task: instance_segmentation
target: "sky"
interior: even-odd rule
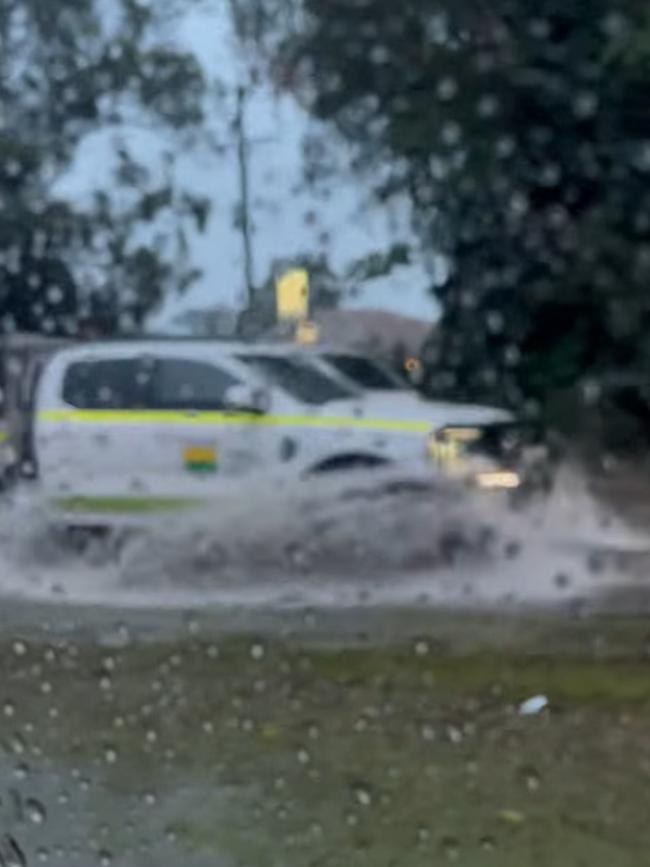
[[[250,168],[255,277],[258,284],[264,280],[274,259],[306,253],[325,252],[335,271],[342,272],[353,261],[395,243],[411,240],[409,212],[407,202],[382,209],[372,200],[369,184],[347,170],[346,146],[332,129],[321,128],[342,168],[328,185],[326,201],[302,183],[302,142],[307,131],[320,130],[289,94],[278,95],[262,84],[251,93],[246,110],[247,133],[251,141]],[[166,330],[185,310],[224,306],[241,307],[245,296],[241,234],[233,227],[233,213],[239,201],[238,165],[232,126],[235,87],[246,78],[244,51],[237,43],[227,12],[196,8],[181,20],[173,38],[196,55],[209,78],[225,84],[226,99],[214,97],[214,114],[211,120],[226,148],[224,153],[179,153],[176,170],[180,185],[210,197],[213,208],[206,231],[194,238],[191,249],[192,261],[204,274],[184,297],[171,297],[150,320],[151,330]],[[431,320],[437,311],[426,289],[432,281],[419,261],[394,270],[389,276],[364,284],[360,294],[346,302],[351,307],[382,308]],[[101,176],[102,167],[110,165],[110,138],[101,134],[85,143],[61,190],[78,197]],[[146,152],[154,164],[158,144],[152,135],[135,130],[129,139],[136,152]],[[316,215],[311,223],[304,221],[307,211]]]

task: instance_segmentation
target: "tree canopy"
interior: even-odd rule
[[[189,224],[202,226],[207,216],[207,199],[177,189],[172,171],[161,174],[137,160],[125,134],[132,129],[145,130],[158,139],[161,158],[178,148],[178,139],[196,133],[202,124],[205,83],[196,59],[173,47],[160,28],[164,15],[172,13],[168,0],[153,5],[137,0],[56,0],[0,0],[0,320],[3,330],[21,329],[75,334],[82,318],[101,315],[110,329],[135,327],[168,290],[185,288],[196,275],[183,258]],[[88,194],[77,198],[61,194],[60,183],[73,166],[80,145],[97,132],[113,136],[112,177],[107,185],[88,178]],[[107,167],[98,164],[98,175]]]
[[[441,304],[440,328],[426,353],[428,389],[472,397],[499,398],[518,405],[528,400],[544,404],[554,392],[586,378],[617,370],[650,373],[650,112],[646,111],[650,76],[650,8],[644,0],[568,0],[405,0],[397,5],[392,0],[234,0],[240,32],[265,57],[278,85],[291,91],[315,117],[330,122],[354,147],[354,161],[361,172],[376,170],[378,198],[407,195],[411,201],[418,235],[425,250],[443,252],[449,265],[432,286]]]

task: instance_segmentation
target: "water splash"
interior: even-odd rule
[[[206,510],[174,520],[155,518],[136,528],[122,528],[77,546],[50,528],[36,491],[25,489],[0,510],[0,546],[6,566],[0,579],[1,596],[127,606],[188,606],[212,602],[228,605],[349,605],[409,603],[471,607],[561,603],[639,579],[638,575],[621,575],[613,554],[650,552],[650,540],[609,515],[589,496],[583,478],[573,469],[560,474],[552,496],[514,505],[506,495],[467,492],[447,483],[392,471],[358,472],[254,491],[238,486]],[[605,557],[604,568],[594,569],[594,557]]]

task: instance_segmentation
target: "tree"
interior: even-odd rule
[[[650,78],[650,10],[644,0],[594,0],[587,10],[582,0],[405,0],[397,6],[390,0],[248,0],[237,7],[240,33],[263,52],[279,85],[290,89],[313,115],[334,125],[354,146],[355,164],[362,170],[379,167],[378,198],[407,194],[413,204],[417,231],[426,250],[442,250],[449,263],[447,278],[434,288],[443,309],[439,328],[426,356],[428,388],[468,397],[499,398],[518,406],[529,398],[545,405],[558,390],[614,369],[650,373],[650,186],[650,113],[645,109]]]
[[[160,28],[161,15],[171,12],[170,3],[145,4],[135,0],[116,0],[108,4],[93,0],[0,0],[0,321],[4,329],[40,330],[49,333],[76,333],[80,318],[101,312],[111,328],[134,329],[165,292],[186,287],[196,275],[183,259],[188,229],[205,224],[208,201],[177,189],[173,174],[138,162],[127,141],[131,132],[157,137],[159,162],[170,167],[165,155],[182,139],[187,145],[198,135],[203,119],[204,79],[194,58],[168,45]],[[112,180],[103,188],[90,177],[88,196],[66,197],[59,190],[81,146],[91,135],[113,136]]]

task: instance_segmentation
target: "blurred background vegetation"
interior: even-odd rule
[[[626,448],[650,433],[650,114],[646,100],[650,84],[650,6],[641,0],[541,0],[331,0],[231,0],[227,8],[252,68],[350,145],[351,167],[371,180],[378,205],[406,196],[412,207],[414,247],[444,258],[429,287],[440,304],[440,317],[423,349],[425,393],[456,398],[497,401]],[[100,0],[0,0],[0,316],[6,328],[77,334],[84,317],[101,318],[112,331],[137,329],[166,294],[185,290],[198,276],[188,253],[188,237],[207,223],[210,200],[180,189],[173,172],[174,153],[207,133],[205,106],[212,86],[194,57],[160,35],[180,11],[169,1],[113,0],[109,15]],[[114,183],[77,205],[57,196],[57,180],[69,167],[80,141],[98,129],[115,129]],[[337,275],[322,254],[304,254],[323,306],[336,306],[355,281],[409,259],[404,245],[384,250]],[[155,176],[120,140],[120,125],[134,121],[160,133],[167,169]],[[250,329],[269,318],[271,273],[242,320]],[[336,170],[318,163],[320,149],[305,147],[305,177]]]

